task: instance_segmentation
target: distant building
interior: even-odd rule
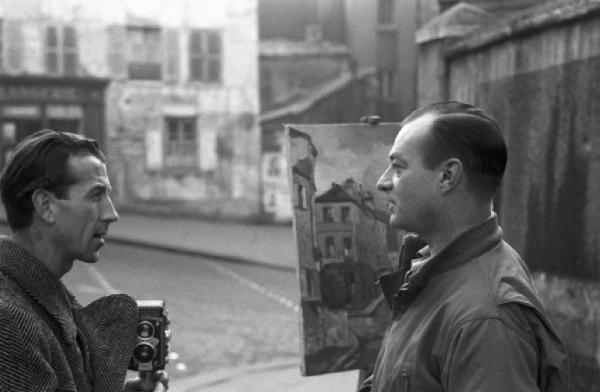
[[[315,199],[316,231],[316,240],[322,256],[322,267],[321,280],[323,302],[330,308],[347,307],[360,309],[379,295],[374,283],[377,276],[392,269],[388,256],[388,218],[386,214],[375,209],[369,192],[362,191],[361,187],[352,179],[348,179],[340,185],[333,182],[329,189]]]
[[[260,213],[260,158],[257,0],[229,0],[214,2],[152,0],[144,3],[110,0],[91,2],[80,0],[0,0],[1,58],[0,120],[3,134],[2,151],[6,157],[12,146],[27,134],[44,127],[80,132],[98,139],[104,144],[109,159],[109,173],[115,189],[115,200],[121,209],[230,217],[253,217]]]

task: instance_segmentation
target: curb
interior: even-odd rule
[[[294,272],[296,271],[295,267],[279,265],[267,262],[226,254],[200,250],[182,248],[163,244],[159,244],[147,241],[130,239],[122,237],[108,235],[107,237],[108,241],[119,244],[145,248],[184,255],[211,258],[219,261],[240,264],[252,265],[285,272]]]
[[[220,370],[207,375],[202,374],[190,376],[171,382],[170,389],[174,392],[189,392],[201,389],[209,388],[228,383],[233,380],[240,377],[252,375],[257,375],[257,373],[266,373],[281,370],[286,370],[294,368],[298,368],[298,374],[300,374],[300,366],[298,361],[286,361],[282,362],[266,363],[251,365],[247,365],[242,367]]]

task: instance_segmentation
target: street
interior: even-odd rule
[[[165,299],[171,321],[171,357],[168,369],[172,381],[188,376],[223,369],[279,360],[298,360],[299,346],[297,314],[298,285],[295,274],[262,267],[216,261],[204,258],[180,255],[135,247],[112,244],[108,242],[101,251],[101,259],[93,265],[76,262],[71,272],[62,279],[84,306],[100,296],[118,292],[125,292],[137,299]],[[7,233],[6,226],[1,226],[0,233]]]

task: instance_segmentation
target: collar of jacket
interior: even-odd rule
[[[408,236],[404,239],[400,255],[400,270],[380,277],[378,282],[389,305],[394,309],[394,313],[407,307],[418,293],[430,280],[434,276],[459,267],[496,246],[502,239],[502,230],[498,225],[498,215],[494,214],[484,222],[466,231],[453,240],[439,253],[426,262],[418,272],[412,275],[408,281],[405,280],[406,272],[410,270],[411,260],[415,258],[417,251],[422,247],[423,242],[413,235]]]
[[[28,251],[7,237],[0,237],[0,272],[10,278],[47,311],[58,323],[67,342],[71,344],[75,344],[77,331],[73,317],[72,308],[79,307],[74,297],[56,276],[39,260]]]

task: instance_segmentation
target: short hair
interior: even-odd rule
[[[506,166],[508,157],[507,148],[500,129],[495,119],[481,109],[469,104],[455,101],[447,101],[427,105],[412,112],[402,123],[403,125],[417,118],[430,113],[435,115],[423,153],[423,165],[431,170],[445,160],[453,157],[459,159],[462,163],[465,171],[468,187],[480,200],[485,201],[491,200],[499,189]]]
[[[39,189],[45,189],[51,192],[58,198],[67,198],[68,188],[77,181],[68,170],[68,161],[71,156],[92,155],[106,163],[106,157],[95,140],[71,133],[44,129],[25,138],[18,144],[3,171],[0,180],[0,195],[6,211],[7,221],[12,229],[22,229],[31,226],[33,219],[33,209],[32,194]]]

